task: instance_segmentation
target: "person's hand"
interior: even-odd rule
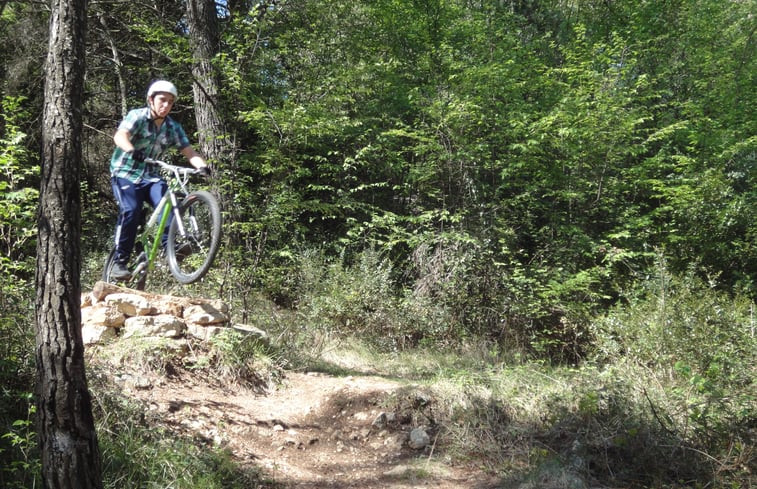
[[[142,162],[146,159],[146,155],[145,154],[142,150],[136,149],[131,152],[131,155],[132,159],[138,162]]]
[[[202,166],[197,169],[198,171],[198,175],[199,175],[205,178],[209,178],[211,176],[211,172],[209,166],[205,165],[207,166]]]

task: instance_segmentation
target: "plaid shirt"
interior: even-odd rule
[[[174,147],[180,151],[191,144],[181,125],[170,117],[166,117],[162,125],[158,129],[151,118],[151,113],[148,107],[130,110],[117,129],[129,131],[132,144],[136,149],[142,150],[146,157],[158,160],[167,148]],[[145,163],[135,161],[130,155],[117,146],[113,153],[110,163],[111,176],[119,177],[137,183],[142,179],[154,179],[158,177],[151,174]]]

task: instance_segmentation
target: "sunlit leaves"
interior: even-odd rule
[[[6,273],[30,273],[32,265],[29,261],[33,254],[36,225],[35,219],[38,194],[36,177],[39,173],[39,166],[31,164],[24,141],[26,137],[18,125],[25,116],[22,107],[23,98],[6,97],[2,101],[0,132],[0,246],[3,251],[0,263],[0,271],[4,277]]]

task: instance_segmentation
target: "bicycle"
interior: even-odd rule
[[[116,280],[111,277],[111,272],[115,259],[115,246],[110,252],[105,262],[102,278],[106,282],[122,285],[144,291],[147,276],[154,268],[161,254],[161,242],[169,216],[174,213],[168,231],[165,255],[170,272],[177,281],[183,284],[188,284],[198,281],[209,271],[219,247],[222,227],[220,207],[216,198],[210,192],[202,190],[189,191],[188,184],[190,177],[200,173],[198,169],[176,166],[159,160],[145,159],[146,163],[159,166],[167,177],[168,189],[157,206],[153,210],[148,219],[144,220],[147,209],[143,209],[143,221],[138,231],[132,258],[127,266],[131,273],[131,277],[124,280]]]

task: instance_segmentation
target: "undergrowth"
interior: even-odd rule
[[[204,345],[189,343],[190,354],[179,354],[164,345],[132,343],[132,347],[113,354],[111,365],[124,363],[162,376],[179,367],[227,382],[276,383],[285,369],[320,369],[334,375],[375,374],[404,379],[422,386],[425,398],[401,407],[416,411],[416,419],[434,427],[436,454],[458,460],[466,460],[499,476],[503,486],[524,489],[541,487],[710,488],[747,488],[755,485],[757,343],[754,302],[720,292],[690,275],[673,276],[662,266],[615,307],[587,325],[583,361],[567,365],[532,356],[527,350],[507,348],[489,337],[464,334],[445,323],[454,313],[426,296],[389,287],[391,272],[377,254],[367,254],[353,263],[327,262],[316,254],[303,257],[292,308],[284,308],[251,291],[229,291],[232,309],[244,322],[268,332],[267,342],[230,333]],[[235,467],[227,453],[164,430],[102,378],[90,372],[106,487],[180,487],[184,488],[245,487],[274,487],[259,474]],[[32,410],[33,372],[30,296],[4,312],[2,325],[2,380],[0,450],[2,486],[12,488],[33,487],[40,460],[36,452]],[[226,280],[213,272],[205,282],[195,285],[194,294],[209,294]]]
[[[161,427],[159,420],[150,418],[141,407],[133,403],[110,384],[96,376],[91,388],[94,393],[95,418],[99,420],[97,428],[103,468],[104,488],[109,489],[156,487],[219,489],[273,488],[278,487],[255,470],[239,468],[233,461],[229,453],[196,440],[179,437]]]
[[[521,484],[523,488],[548,486],[547,480],[564,487],[605,486],[670,488],[687,487],[751,487],[754,483],[755,459],[757,351],[754,302],[727,295],[696,279],[694,274],[672,276],[661,261],[657,271],[618,306],[589,324],[585,360],[573,365],[562,365],[527,356],[524,351],[507,351],[485,339],[461,338],[453,349],[441,340],[437,346],[406,348],[396,340],[392,345],[379,337],[410,324],[405,335],[421,330],[431,338],[427,324],[401,307],[402,300],[378,290],[388,273],[379,266],[327,264],[305,272],[300,337],[317,337],[319,357],[349,372],[377,373],[419,380],[433,386],[437,405],[436,421],[444,428],[440,444],[460,457],[477,461],[502,476],[504,484]]]
[[[0,487],[12,489],[30,487],[39,482],[40,468],[40,459],[37,445],[35,423],[35,408],[33,395],[34,369],[34,350],[33,309],[30,299],[26,294],[34,289],[23,278],[15,277],[11,280],[1,282],[2,290],[0,294]]]

